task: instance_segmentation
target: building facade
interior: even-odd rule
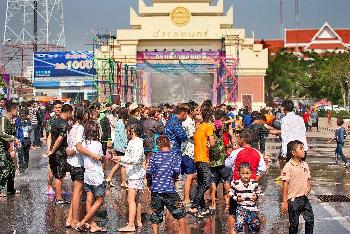
[[[253,109],[257,109],[264,105],[264,78],[268,63],[268,54],[261,44],[255,44],[253,38],[246,38],[244,29],[234,29],[233,24],[233,5],[224,13],[224,0],[218,0],[216,5],[212,5],[212,0],[153,0],[152,6],[146,6],[143,0],[139,0],[139,9],[138,14],[131,6],[130,11],[130,29],[117,29],[116,38],[105,46],[101,46],[95,54],[98,59],[106,59],[110,57],[115,61],[132,66],[136,66],[142,77],[141,92],[142,102],[148,105],[157,104],[162,100],[172,102],[187,101],[191,99],[199,102],[209,98],[216,104],[226,102],[233,102],[239,106],[248,106]]]

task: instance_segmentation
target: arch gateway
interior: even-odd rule
[[[268,52],[259,44],[254,44],[254,38],[246,38],[244,29],[233,29],[233,5],[224,13],[224,0],[218,0],[214,6],[211,0],[153,0],[152,5],[147,6],[143,0],[139,0],[139,9],[138,14],[131,6],[130,11],[130,29],[117,29],[115,40],[110,38],[108,45],[100,46],[95,55],[97,63],[100,67],[104,60],[111,59],[117,64],[113,67],[120,68],[112,79],[117,87],[109,91],[122,102],[137,100],[147,105],[165,103],[174,103],[187,101],[191,99],[200,102],[211,98],[214,104],[226,103],[234,103],[240,106],[248,106],[252,109],[258,109],[264,105],[264,78],[268,63]],[[101,93],[108,93],[108,87],[100,87]],[[103,76],[99,76],[99,84],[104,84]]]

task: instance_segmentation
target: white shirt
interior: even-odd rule
[[[133,139],[128,142],[127,148],[125,152],[125,155],[121,157],[121,165],[125,166],[126,170],[126,180],[143,179],[144,175],[145,175],[145,171],[142,165],[144,158],[144,152],[143,141],[141,138],[137,137],[138,138]]]
[[[190,117],[188,115],[186,120],[182,122],[182,126],[184,129],[188,138],[188,140],[182,143],[181,148],[182,155],[184,156],[186,155],[193,159],[194,155],[194,143],[192,138],[196,129],[195,128],[195,121]]]
[[[68,147],[73,149],[77,152],[73,155],[75,156],[69,157],[68,155],[67,160],[68,164],[75,167],[82,167],[83,163],[83,161],[82,156],[78,153],[76,149],[76,145],[79,143],[82,143],[84,139],[84,128],[82,125],[78,124],[74,124],[68,134],[67,139]]]
[[[84,166],[85,170],[84,175],[84,183],[91,185],[97,186],[103,183],[104,181],[104,174],[102,164],[101,162],[84,155]],[[90,152],[103,156],[102,144],[98,141],[90,141],[88,140],[83,142],[83,147],[90,151]]]
[[[285,156],[287,155],[287,144],[292,141],[297,140],[301,141],[304,145],[304,150],[307,151],[308,147],[306,137],[306,130],[304,121],[301,117],[296,115],[294,112],[290,112],[286,114],[286,116],[282,118],[281,125],[282,150],[282,155]]]

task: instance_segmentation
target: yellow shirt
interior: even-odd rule
[[[209,162],[209,155],[208,138],[209,136],[213,136],[214,128],[213,124],[209,123],[203,123],[199,125],[194,134],[194,161],[197,162]]]

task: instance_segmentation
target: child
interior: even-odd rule
[[[345,123],[344,122],[342,118],[338,118],[337,121],[337,126],[338,126],[335,132],[335,137],[329,141],[327,142],[330,143],[333,141],[336,141],[337,145],[335,151],[335,160],[334,165],[337,165],[338,163],[338,156],[340,156],[344,163],[344,168],[349,167],[349,163],[348,163],[346,158],[343,152],[343,149],[342,149],[344,145],[345,139],[347,137],[347,133],[344,127],[341,126]]]
[[[84,166],[85,170],[84,175],[84,189],[87,193],[86,202],[86,214],[84,218],[79,222],[75,228],[75,230],[80,231],[85,231],[88,226],[87,223],[92,219],[93,219],[100,207],[104,204],[104,200],[106,185],[104,179],[103,166],[101,162],[103,159],[103,155],[102,145],[100,141],[99,142],[100,129],[98,125],[95,121],[90,121],[87,125],[85,129],[85,136],[86,140],[83,145],[89,151],[95,154],[99,155],[99,157],[93,158],[84,155]],[[100,227],[94,222],[91,222],[90,228],[90,232],[106,232],[106,230]]]
[[[142,127],[138,124],[131,124],[127,129],[127,136],[129,140],[127,148],[124,156],[114,156],[113,159],[116,163],[122,162],[126,169],[126,179],[128,191],[129,218],[129,223],[124,227],[117,230],[120,232],[133,232],[136,230],[135,225],[135,215],[137,219],[137,226],[142,227],[141,217],[141,213],[142,209],[140,201],[140,192],[142,192],[144,188],[143,180],[145,175],[145,171],[143,167],[142,167],[144,159],[144,153],[143,140],[139,137],[142,136]]]
[[[259,231],[260,227],[260,221],[258,217],[258,210],[256,204],[260,191],[258,184],[255,180],[252,180],[252,172],[249,163],[244,162],[239,165],[239,172],[240,180],[232,181],[231,185],[231,189],[230,193],[233,199],[238,203],[236,211],[236,222],[232,233],[242,232],[244,227],[248,227],[250,233],[255,233]]]
[[[150,162],[146,174],[148,187],[151,187],[151,207],[153,211],[151,217],[152,225],[154,234],[158,233],[158,225],[163,221],[164,211],[164,205],[169,211],[173,217],[179,221],[181,233],[185,233],[185,222],[184,218],[186,214],[185,208],[181,202],[179,195],[176,191],[174,180],[180,173],[181,158],[170,151],[170,144],[169,139],[165,136],[160,136],[157,141],[159,152],[152,154],[150,158]]]
[[[281,204],[281,212],[284,213],[288,210],[289,216],[289,234],[298,234],[299,218],[300,214],[302,214],[304,218],[305,222],[305,233],[313,233],[314,220],[314,216],[313,212],[312,207],[307,197],[311,190],[310,179],[311,179],[310,172],[308,165],[305,161],[301,160],[305,157],[304,147],[302,142],[296,140],[288,143],[287,148],[287,155],[292,158],[286,163],[283,169],[282,174],[283,185],[282,192],[282,196],[283,200]]]
[[[249,128],[243,130],[239,135],[238,139],[238,143],[241,148],[234,150],[231,154],[225,161],[225,166],[231,168],[233,172],[233,181],[240,179],[239,172],[239,165],[242,163],[249,163],[252,174],[252,179],[259,181],[265,173],[267,169],[266,164],[260,152],[255,149],[251,146],[255,139],[255,135],[253,131]],[[237,202],[231,196],[229,206],[229,217],[228,222],[229,229],[232,229],[235,222],[236,211],[237,207]]]

